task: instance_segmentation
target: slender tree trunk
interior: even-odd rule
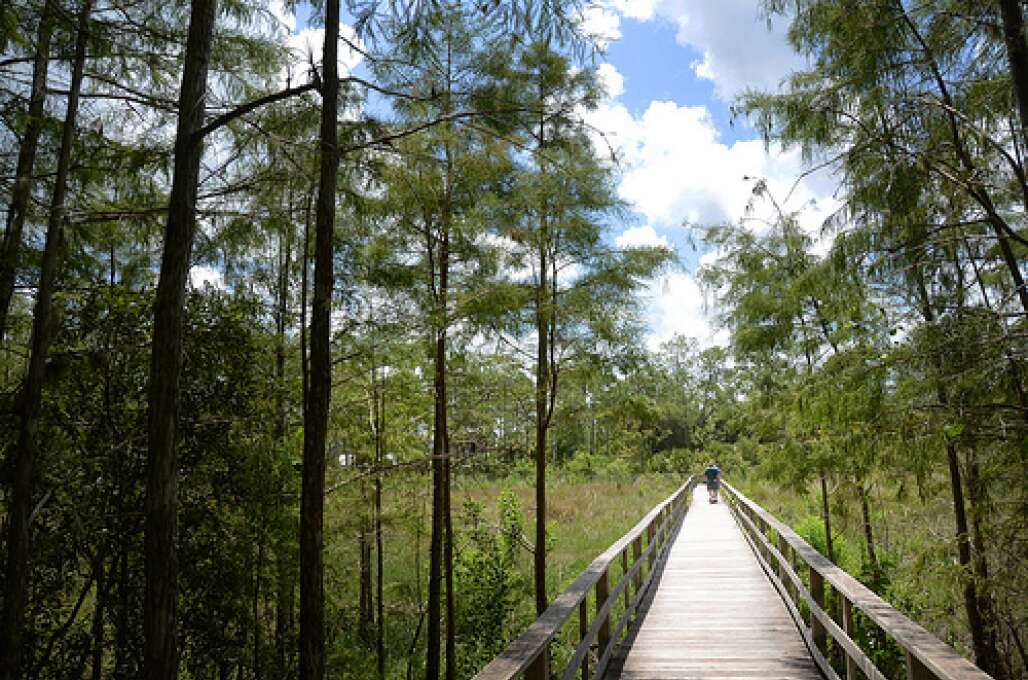
[[[374,528],[376,547],[376,605],[377,609],[376,624],[376,665],[377,675],[380,680],[385,680],[385,635],[384,612],[384,561],[382,527],[382,487],[381,472],[376,475],[375,484],[375,524]],[[378,460],[381,467],[381,455]]]
[[[114,677],[120,680],[124,680],[132,676],[129,667],[129,626],[130,594],[128,568],[128,560],[130,545],[127,530],[121,536],[118,569],[118,607],[115,637],[115,654]]]
[[[22,392],[21,413],[17,442],[13,454],[13,485],[8,511],[7,560],[5,573],[4,604],[0,626],[0,679],[13,680],[21,675],[22,632],[28,598],[29,576],[31,565],[30,525],[37,441],[38,420],[41,414],[42,391],[52,330],[53,299],[63,246],[66,196],[72,149],[75,141],[77,114],[85,61],[90,16],[93,0],[82,0],[79,12],[74,60],[51,203],[34,312],[27,374]]]
[[[438,680],[441,665],[440,653],[441,633],[440,627],[442,610],[441,601],[442,563],[444,488],[445,468],[443,464],[444,452],[443,430],[445,426],[445,332],[436,330],[435,346],[434,389],[435,395],[432,460],[432,474],[433,492],[431,524],[428,607],[427,615],[428,619],[426,662],[426,680]]]
[[[537,250],[539,279],[536,294],[536,322],[537,344],[535,397],[535,458],[536,468],[535,491],[536,511],[535,526],[534,578],[535,603],[537,616],[541,615],[548,606],[546,587],[546,452],[550,377],[549,344],[551,338],[550,327],[548,277],[550,265],[548,261],[549,237],[547,208],[544,200],[540,210],[540,219]],[[538,126],[537,146],[541,152],[546,147],[544,114],[545,94],[540,73],[539,93],[540,115]]]
[[[825,528],[826,550],[826,556],[830,561],[834,563],[835,559],[831,525],[831,517],[826,475],[822,469],[819,473],[822,507],[822,517]]]
[[[338,149],[337,132],[339,80],[337,70],[340,13],[339,0],[327,0],[325,7],[325,23],[322,95],[323,99],[320,126],[320,169],[316,216],[314,285],[311,315],[308,396],[305,412],[304,443],[300,528],[301,593],[300,598],[301,680],[321,680],[324,676],[324,602],[323,519],[327,429],[331,391],[330,317],[333,282],[333,241],[335,226],[335,199],[338,175]]]
[[[1017,102],[1021,125],[1022,147],[1028,154],[1028,43],[1025,36],[1023,15],[1020,0],[999,0],[1002,19],[1004,38],[1013,88]]]
[[[546,610],[548,603],[546,588],[546,454],[549,372],[548,351],[549,329],[547,310],[549,299],[547,291],[548,269],[545,234],[541,232],[539,251],[539,284],[536,303],[536,320],[537,344],[535,405],[536,409],[535,456],[536,470],[535,491],[536,509],[534,567],[534,581],[536,612],[539,616]]]
[[[446,589],[446,626],[445,649],[446,658],[445,669],[445,680],[456,680],[456,657],[455,640],[456,634],[455,611],[455,595],[453,574],[454,556],[454,539],[451,501],[452,459],[447,432],[443,432],[445,439],[443,512],[444,524],[444,569]]]
[[[50,45],[53,26],[53,15],[52,0],[45,0],[38,26],[27,120],[19,150],[14,184],[8,206],[4,237],[0,251],[0,338],[7,334],[8,316],[13,293],[23,230],[32,190],[34,168],[40,134],[42,129],[48,72]]]
[[[879,588],[881,581],[881,571],[876,551],[871,520],[867,490],[863,482],[857,483],[857,489],[861,504],[862,519],[867,549],[867,555],[871,573],[872,580],[875,586]]]
[[[280,243],[282,253],[280,257],[281,267],[278,279],[276,327],[275,382],[275,406],[276,418],[273,436],[276,441],[285,444],[287,425],[285,370],[286,354],[286,332],[288,312],[288,299],[292,245],[292,203],[290,199],[289,212],[289,231],[284,243]],[[289,543],[277,531],[273,546],[273,559],[275,563],[275,653],[277,677],[286,677],[288,667],[286,650],[291,620],[291,582],[290,573],[292,565]],[[284,508],[279,504],[275,512],[283,513]]]
[[[106,604],[108,589],[104,584],[105,577],[104,570],[104,558],[102,554],[98,554],[94,561],[94,580],[96,584],[96,592],[91,632],[92,640],[92,655],[91,674],[92,680],[101,680],[103,672],[104,632],[104,619],[106,611]]]
[[[253,647],[252,651],[253,669],[253,676],[255,680],[260,680],[262,673],[260,661],[261,637],[261,630],[262,624],[260,620],[259,604],[262,587],[262,574],[264,559],[264,522],[262,518],[261,525],[258,529],[256,561],[254,571],[254,584],[252,602],[253,634]]]
[[[964,603],[976,661],[983,670],[991,672],[985,665],[997,656],[994,644],[990,644],[985,628],[971,562],[971,547],[964,499],[963,484],[956,444],[952,441],[946,440],[946,456],[950,480],[950,488],[953,505],[958,560],[961,570]],[[922,273],[915,268],[917,292],[920,299],[920,313],[928,325],[935,324],[935,315]],[[937,378],[935,389],[938,402],[945,409],[948,405],[948,398],[944,387]],[[932,361],[941,373],[943,359],[934,351]]]
[[[177,424],[179,388],[182,365],[182,341],[185,310],[185,291],[196,224],[196,200],[203,141],[197,134],[204,123],[208,68],[217,0],[192,0],[179,102],[172,184],[168,210],[160,275],[154,305],[154,326],[151,353],[148,424],[148,463],[145,508],[145,554],[146,588],[144,612],[144,670],[149,680],[172,680],[177,676],[178,662],[177,629]]]
[[[385,377],[384,373],[380,384],[376,376],[376,369],[372,369],[372,391],[375,408],[374,412],[375,458],[376,473],[374,487],[374,526],[376,561],[376,584],[375,588],[376,604],[376,672],[379,680],[385,680],[385,635],[384,612],[384,556],[382,528],[382,467],[384,463],[385,431]]]
[[[982,524],[982,515],[988,504],[986,488],[982,481],[976,450],[968,447],[966,457],[968,506],[970,523],[972,547],[972,565],[976,589],[977,607],[981,615],[985,645],[985,658],[976,657],[976,663],[997,680],[1006,680],[1007,676],[1003,658],[998,649],[998,618],[991,592],[987,554]]]
[[[371,559],[370,524],[368,513],[369,500],[366,487],[366,480],[362,477],[360,483],[360,506],[358,544],[359,552],[359,635],[362,641],[366,643],[372,641],[372,631],[374,623],[373,616],[374,609]]]

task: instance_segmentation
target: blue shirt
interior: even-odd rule
[[[720,470],[715,464],[705,469],[705,473],[708,483],[714,483],[718,481],[718,477]]]

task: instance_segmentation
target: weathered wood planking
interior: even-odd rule
[[[629,680],[823,680],[780,597],[761,568],[724,503],[709,505],[705,489],[697,488],[691,509],[671,550],[658,585],[622,663],[613,665],[607,678]]]

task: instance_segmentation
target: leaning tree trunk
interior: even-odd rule
[[[90,16],[94,0],[83,0],[79,11],[74,61],[53,189],[38,288],[36,296],[27,375],[23,389],[18,439],[11,455],[13,462],[13,486],[8,512],[7,559],[5,573],[4,604],[0,628],[0,679],[11,680],[21,675],[22,632],[28,597],[30,561],[30,529],[38,423],[41,413],[42,391],[52,330],[51,325],[53,298],[64,237],[66,195],[85,60]]]
[[[326,467],[326,441],[331,389],[330,326],[331,297],[333,284],[333,239],[335,227],[335,198],[338,175],[338,68],[339,0],[327,0],[325,7],[325,23],[321,120],[320,125],[320,168],[316,215],[314,286],[311,315],[308,395],[304,415],[304,442],[300,524],[300,675],[302,680],[321,680],[324,675],[324,589],[323,534],[324,493]]]
[[[149,680],[172,680],[177,677],[178,657],[177,634],[177,457],[176,444],[179,388],[182,368],[182,341],[185,310],[185,291],[196,224],[196,201],[203,141],[198,133],[204,123],[208,69],[217,0],[192,0],[179,102],[172,180],[160,273],[154,305],[154,326],[151,353],[149,399],[147,479],[145,507],[145,532],[144,669]]]
[[[27,120],[18,155],[14,184],[7,211],[6,229],[0,251],[0,337],[6,336],[8,314],[12,298],[24,225],[31,195],[34,168],[39,139],[43,125],[43,118],[46,93],[50,46],[53,24],[51,0],[45,0],[40,18],[37,35]]]

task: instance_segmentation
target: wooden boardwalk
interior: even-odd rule
[[[704,487],[697,487],[692,505],[674,542],[656,588],[652,589],[634,633],[623,644],[623,652],[614,659],[606,678],[613,680],[823,680],[779,594],[766,576],[724,502],[709,505]]]

